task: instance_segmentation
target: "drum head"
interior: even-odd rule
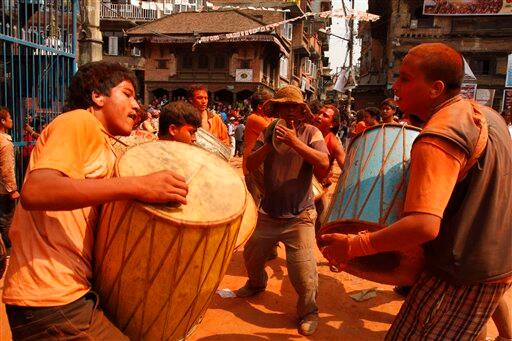
[[[278,119],[276,123],[273,128],[272,137],[272,144],[275,150],[280,154],[282,154],[291,149],[291,147],[290,147],[284,143],[280,142],[277,140],[276,127],[278,126],[282,126],[287,127],[286,121],[282,119]]]
[[[170,141],[156,141],[138,145],[128,149],[124,155],[117,161],[116,170],[117,176],[141,176],[164,170],[171,170],[185,177],[189,190],[187,197],[187,205],[174,206],[162,204],[156,205],[141,203],[144,208],[156,215],[175,222],[200,227],[206,227],[210,225],[216,225],[230,221],[242,215],[245,209],[247,192],[243,181],[233,168],[223,160],[208,152],[196,146]]]
[[[235,251],[239,248],[249,239],[253,232],[256,226],[258,215],[258,209],[252,196],[250,193],[247,193],[246,203],[247,202],[245,211],[243,215],[241,224],[238,236],[236,242],[235,247]]]

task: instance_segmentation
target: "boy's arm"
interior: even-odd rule
[[[21,205],[28,210],[46,210],[51,211],[72,210],[118,200],[138,200],[150,203],[162,203],[171,202],[185,204],[188,188],[183,177],[171,171],[163,171],[140,177],[126,177],[102,179],[73,179],[56,170],[48,169],[37,169],[28,174],[21,193]]]

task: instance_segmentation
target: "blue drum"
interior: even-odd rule
[[[354,137],[348,148],[345,165],[336,187],[320,233],[333,233],[356,234],[364,230],[375,231],[386,227],[399,219],[402,213],[409,173],[410,153],[415,138],[419,135],[420,129],[412,126],[397,124],[385,124],[372,127]],[[423,251],[418,247],[405,254],[395,253],[389,253],[357,258],[349,262],[348,266],[345,271],[366,279],[382,283],[400,285],[410,284],[417,273],[421,269],[423,262]]]

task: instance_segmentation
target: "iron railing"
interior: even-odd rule
[[[66,90],[70,80],[76,69],[76,30],[79,5],[77,0],[0,0],[0,106],[8,107],[14,122],[11,134],[15,146],[16,168],[17,179],[21,182],[35,138],[29,126],[38,134],[54,118],[63,111]]]

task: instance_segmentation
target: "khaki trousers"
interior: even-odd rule
[[[314,250],[316,246],[314,225],[316,218],[316,212],[313,206],[301,212],[299,216],[292,218],[273,218],[260,212],[257,225],[253,234],[245,246],[244,251],[245,266],[249,277],[247,285],[255,289],[262,289],[266,287],[268,278],[265,268],[265,263],[277,242],[282,242],[285,246],[288,273],[292,284],[299,297],[297,304],[297,312],[300,319],[308,315],[318,313],[316,301],[318,290],[318,277]]]

